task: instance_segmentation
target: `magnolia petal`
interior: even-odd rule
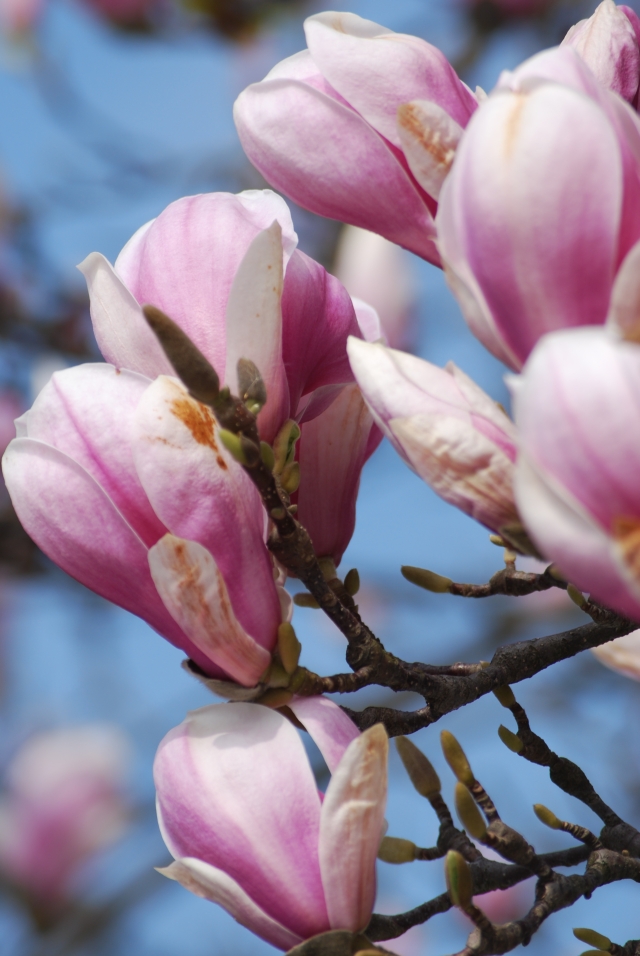
[[[387,793],[388,738],[383,726],[379,723],[362,734],[350,744],[331,778],[322,807],[320,823],[319,857],[331,929],[349,929],[356,932],[365,928],[371,916],[376,892],[375,871],[376,859],[385,824],[384,817]]]
[[[591,650],[602,664],[635,680],[640,680],[640,632],[638,630]]]
[[[629,252],[623,262],[617,274],[612,293],[611,301],[607,323],[617,331],[626,340],[640,344],[640,241]]]
[[[169,612],[194,644],[212,661],[241,685],[254,687],[271,662],[270,654],[246,633],[235,616],[224,579],[213,558],[208,551],[196,542],[192,542],[167,534],[149,552],[149,563],[151,574],[159,594]]]
[[[149,327],[138,302],[106,258],[94,251],[78,267],[85,277],[90,298],[90,310],[94,333],[100,349],[106,361],[119,368],[129,369],[153,379],[160,374],[173,374],[173,370],[154,334]]]
[[[561,46],[572,46],[603,85],[617,93],[631,103],[636,97],[640,75],[640,54],[634,28],[623,10],[611,0],[602,0],[591,17],[576,24],[571,28],[562,42]]]
[[[597,599],[632,619],[640,620],[640,586],[634,587],[615,552],[615,546],[608,534],[592,519],[578,502],[547,473],[543,473],[522,450],[519,454],[514,483],[515,494],[519,512],[532,539],[545,557],[556,564],[565,578],[581,590],[593,594]]]
[[[227,873],[266,914],[304,939],[329,928],[317,853],[320,818],[320,801],[315,780],[298,732],[284,716],[259,704],[241,703],[212,705],[193,712],[161,742],[154,764],[161,834],[174,858],[194,857]]]
[[[264,543],[264,511],[259,497],[249,478],[217,438],[218,429],[211,411],[190,397],[179,382],[162,376],[148,388],[138,406],[135,424],[134,459],[141,482],[155,511],[168,529],[178,537],[197,542],[211,553],[226,582],[234,611],[243,628],[264,647],[272,650],[281,614],[269,554]]]
[[[102,363],[81,365],[55,373],[37,397],[33,406],[23,418],[23,435],[52,445],[69,456],[86,470],[98,483],[125,519],[147,546],[153,545],[167,530],[154,512],[140,483],[134,464],[131,447],[135,409],[151,381],[143,376]]]
[[[353,722],[337,704],[322,695],[315,697],[294,697],[289,706],[304,726],[320,750],[331,773],[335,771],[347,748],[351,742],[360,736],[360,732]]]
[[[205,671],[210,662],[189,640],[163,606],[150,576],[147,559],[147,549],[94,479],[75,461],[51,446],[27,437],[11,441],[3,460],[3,473],[16,511],[25,529],[43,551],[67,573],[98,594],[142,618],[172,643],[186,651]]]
[[[434,244],[436,232],[431,212],[416,185],[388,144],[350,107],[305,82],[292,78],[269,78],[247,88],[236,101],[234,115],[242,146],[253,164],[270,182],[304,208],[330,218],[338,219],[378,233],[438,265],[440,260]]]
[[[253,190],[237,195],[219,192],[186,197],[173,202],[151,223],[139,230],[121,251],[116,262],[116,269],[139,304],[149,303],[163,310],[181,327],[215,367],[219,375],[224,373],[226,352],[225,314],[232,281],[249,246],[257,234],[277,219],[282,226],[287,256],[294,250],[296,238],[287,204],[270,190]],[[164,366],[151,377],[168,371]]]
[[[474,96],[460,80],[442,52],[420,38],[394,32],[354,14],[330,11],[308,17],[304,25],[308,45],[312,58],[333,88],[384,137],[396,147],[402,146],[396,126],[396,111],[399,105],[415,99],[432,100],[463,127],[478,104]]]
[[[449,114],[435,103],[427,100],[416,100],[401,105],[398,109],[397,124],[401,145],[412,173],[425,191],[435,199],[439,197],[442,185],[451,167],[463,129]]]
[[[193,894],[222,906],[237,922],[274,946],[286,951],[303,940],[301,938],[273,919],[258,907],[238,883],[221,870],[194,858],[183,858],[158,871],[164,876],[179,883]]]
[[[237,363],[242,357],[255,363],[266,386],[267,402],[258,419],[262,440],[272,441],[278,429],[289,416],[289,399],[282,354],[282,315],[281,304],[283,284],[282,230],[277,220],[253,239],[236,272],[230,289],[226,312],[226,332],[227,350],[224,383],[229,386],[233,394],[238,395]]]
[[[519,521],[513,494],[513,462],[489,439],[468,422],[456,417],[437,414],[420,414],[404,419],[391,419],[389,429],[402,448],[406,458],[418,475],[441,497],[496,533],[502,527]]]
[[[361,472],[365,462],[377,445],[370,446],[369,439],[374,426],[373,419],[357,385],[353,383],[344,387],[329,407],[321,415],[303,424],[296,454],[300,465],[300,485],[296,500],[298,507],[298,518],[310,534],[316,553],[320,556],[332,556],[337,565],[352,536],[355,526],[356,501]]]

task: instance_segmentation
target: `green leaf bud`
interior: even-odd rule
[[[576,604],[579,608],[583,609],[587,602],[583,594],[572,584],[567,584],[567,594],[574,604]]]
[[[396,740],[396,748],[413,785],[417,792],[426,798],[440,792],[441,784],[438,775],[428,759],[416,745],[406,737],[400,735]]]
[[[248,359],[242,358],[237,363],[237,373],[239,396],[253,414],[257,414],[266,403],[267,399],[266,387],[261,375],[255,363]]]
[[[573,935],[580,941],[595,947],[596,951],[601,951],[610,952],[612,945],[612,941],[607,937],[593,930],[586,928],[573,928]]]
[[[298,667],[298,663],[301,651],[301,645],[297,637],[293,626],[288,622],[282,622],[278,628],[278,639],[277,644],[279,657],[287,674],[292,675]]]
[[[224,446],[238,463],[242,465],[247,465],[247,460],[242,445],[241,437],[233,432],[225,429],[219,429],[218,434],[221,441]]]
[[[210,406],[214,404],[220,395],[218,375],[209,362],[181,328],[166,314],[152,305],[143,305],[142,310],[145,318],[158,340],[178,376],[187,388],[191,396],[202,403]]]
[[[270,688],[255,702],[265,706],[276,709],[289,704],[293,697],[293,693],[285,688]]]
[[[500,725],[498,729],[498,734],[502,742],[514,753],[520,753],[524,746],[523,742],[520,737],[519,737],[503,725]]]
[[[443,753],[448,763],[458,780],[466,786],[471,788],[475,779],[465,754],[461,746],[453,734],[446,730],[441,732],[440,736]]]
[[[260,452],[263,463],[269,471],[273,471],[275,463],[275,458],[273,450],[269,444],[261,440],[260,445]]]
[[[515,697],[509,685],[503,685],[494,689],[493,692],[495,696],[501,705],[506,708],[509,708],[516,703]]]
[[[283,488],[288,494],[292,494],[297,491],[300,483],[300,464],[296,461],[292,461],[283,468],[280,477],[281,484]]]
[[[401,572],[403,577],[411,583],[422,588],[435,593],[444,593],[449,592],[453,583],[452,579],[443,576],[429,570],[410,566],[401,566]]]
[[[299,592],[293,596],[293,603],[297,606],[306,608],[319,609],[320,605],[310,593],[304,592]]]
[[[458,816],[464,828],[471,837],[480,840],[484,838],[487,832],[487,825],[470,792],[466,786],[460,782],[457,782],[455,788],[455,803]]]
[[[552,829],[557,830],[562,828],[562,821],[551,811],[545,806],[541,804],[535,804],[533,807],[535,813],[538,818],[543,824]]]
[[[285,422],[276,436],[273,444],[273,448],[275,459],[274,474],[280,474],[286,465],[293,460],[295,449],[295,445],[300,436],[300,429],[298,425],[292,418]]]
[[[468,908],[472,899],[472,878],[470,869],[464,857],[458,851],[449,851],[445,859],[445,873],[448,892],[452,903],[463,909]]]
[[[404,839],[391,837],[384,837],[381,842],[378,854],[378,859],[391,864],[401,864],[414,861],[416,857],[416,852],[417,848],[414,842]]]
[[[344,587],[348,594],[353,597],[357,594],[360,588],[360,579],[358,570],[353,567],[347,574],[344,580]]]

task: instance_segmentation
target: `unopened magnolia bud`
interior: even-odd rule
[[[533,807],[535,813],[538,818],[543,824],[552,829],[557,830],[562,828],[562,821],[551,811],[545,806],[541,804],[535,804]]]
[[[306,592],[299,592],[293,596],[293,601],[296,606],[315,609],[319,609],[320,605],[312,595]]]
[[[572,584],[567,584],[567,593],[572,602],[582,609],[586,604],[587,602],[583,594]]]
[[[485,821],[470,792],[464,784],[457,782],[455,788],[455,799],[457,814],[464,828],[470,836],[476,839],[481,840],[486,836],[487,828]]]
[[[358,569],[352,568],[347,574],[344,580],[344,585],[345,589],[350,596],[355,596],[358,592],[360,588],[360,581]]]
[[[281,484],[283,488],[288,494],[292,494],[297,491],[300,483],[300,465],[296,460],[286,465],[282,471],[280,477]]]
[[[501,740],[513,753],[520,753],[522,750],[524,745],[522,740],[515,734],[503,725],[500,725],[498,729],[498,733]]]
[[[293,420],[289,418],[283,425],[276,436],[273,444],[273,448],[275,459],[274,474],[280,474],[286,465],[293,460],[295,445],[301,434],[298,424]]]
[[[453,904],[463,909],[468,908],[471,903],[472,895],[472,878],[470,869],[464,857],[458,851],[449,851],[445,859],[445,872],[447,887],[450,899]]]
[[[396,748],[413,785],[417,792],[426,798],[440,792],[441,784],[438,775],[428,759],[416,745],[406,737],[400,735],[396,740]]]
[[[410,566],[401,566],[401,572],[403,577],[411,583],[422,588],[435,593],[444,593],[449,592],[453,583],[452,579],[443,576],[429,570]]]
[[[273,450],[269,444],[261,440],[260,445],[260,452],[263,463],[269,471],[273,471],[275,463],[275,458]]]
[[[503,707],[508,708],[514,705],[516,701],[514,694],[509,685],[503,685],[494,689],[493,692],[495,696]]]
[[[250,359],[240,358],[237,364],[237,375],[240,397],[250,409],[256,415],[266,403],[267,399],[266,387],[257,366]]]
[[[442,749],[446,760],[459,781],[469,788],[474,784],[474,776],[462,747],[452,733],[446,730],[441,732],[440,736]]]
[[[159,309],[151,305],[143,305],[142,310],[147,322],[155,334],[176,373],[187,388],[191,396],[204,404],[213,405],[220,394],[219,378],[215,370],[198,348],[174,321]]]
[[[609,952],[612,946],[612,941],[607,937],[593,930],[586,928],[573,928],[573,934],[578,940],[594,947],[598,951],[602,951]]]
[[[273,688],[267,690],[261,697],[256,700],[256,703],[275,709],[289,704],[293,697],[293,693],[285,688]]]
[[[401,864],[414,861],[416,857],[416,853],[417,847],[413,842],[405,839],[389,837],[384,837],[381,842],[377,857],[384,862],[392,864]]]
[[[285,670],[289,675],[293,674],[297,668],[301,650],[301,645],[297,638],[293,626],[288,622],[282,622],[278,628],[278,654]]]

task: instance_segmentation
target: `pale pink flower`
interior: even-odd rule
[[[603,85],[617,93],[630,103],[637,107],[638,88],[640,83],[640,20],[635,12],[627,5],[617,5],[611,0],[602,0],[591,17],[580,21],[569,30],[561,45],[573,47]]]
[[[127,826],[128,810],[123,790],[129,755],[128,741],[117,728],[109,725],[89,725],[41,732],[29,738],[13,759],[8,769],[5,790],[0,798],[0,870],[5,878],[27,893],[34,901],[54,908],[64,902],[72,890],[72,884],[80,866],[96,853],[119,838]]]
[[[442,369],[420,358],[388,348],[382,344],[371,344],[351,338],[348,344],[349,357],[357,381],[376,422],[411,468],[444,499],[496,532],[520,525],[512,488],[516,450],[516,430],[506,413],[467,376],[451,363]]]
[[[416,284],[410,266],[408,253],[379,235],[354,226],[346,226],[342,231],[336,254],[334,272],[354,300],[363,301],[377,311],[385,342],[394,348],[407,347],[410,336],[409,324],[416,297]]]
[[[566,579],[598,600],[635,620],[640,620],[640,493],[637,477],[640,466],[640,445],[637,439],[640,416],[640,345],[622,340],[609,328],[586,328],[561,331],[543,338],[534,350],[519,379],[513,382],[515,419],[519,432],[519,450],[515,480],[516,502],[529,533],[543,555],[556,564]]]
[[[361,932],[369,922],[375,898],[375,863],[385,824],[388,739],[381,724],[361,734],[341,710],[327,698],[294,699],[290,706],[318,745],[333,775],[325,794],[320,794],[297,730],[278,712],[253,704],[214,705],[192,712],[184,723],[170,732],[160,744],[154,767],[160,829],[175,862],[162,872],[196,894],[223,906],[240,923],[280,949],[288,949],[307,938],[334,928]]]
[[[488,349],[513,368],[518,370],[541,335],[559,328],[603,323],[607,315],[614,279],[627,253],[640,237],[640,122],[636,113],[615,94],[602,87],[571,46],[538,54],[511,74],[504,74],[495,91],[473,117],[457,151],[453,167],[443,186],[438,215],[439,244],[448,278],[472,330]]]
[[[17,40],[29,34],[41,16],[44,6],[44,0],[0,0],[0,26],[5,34],[11,39]]]
[[[459,79],[442,53],[424,40],[392,31],[350,13],[324,12],[310,17],[304,22],[308,49],[278,64],[262,82],[249,86],[236,101],[234,114],[241,142],[249,158],[271,184],[311,211],[373,231],[435,263],[439,263],[433,219],[439,190],[451,164],[460,135],[477,105],[477,99]]]
[[[225,675],[252,687],[268,665],[287,603],[274,581],[272,563],[265,545],[266,519],[259,497],[248,477],[220,444],[212,412],[191,398],[171,374],[172,369],[143,316],[140,304],[148,300],[173,316],[220,371],[222,380],[235,389],[237,359],[254,359],[265,379],[268,399],[258,418],[261,435],[269,441],[293,413],[306,429],[352,379],[345,348],[347,334],[360,331],[350,298],[338,281],[294,248],[296,239],[285,203],[269,191],[239,194],[214,194],[177,201],[131,239],[113,267],[96,252],[82,264],[89,286],[95,333],[103,353],[114,365],[87,365],[57,373],[18,425],[18,435],[6,452],[3,469],[18,517],[39,546],[67,572],[98,593],[144,618],[213,677]],[[336,479],[323,486],[324,511],[335,524],[349,514],[359,478],[334,449],[338,461]],[[373,423],[359,419],[352,427],[361,464]]]

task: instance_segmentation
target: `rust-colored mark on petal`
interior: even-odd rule
[[[216,460],[221,469],[226,470],[227,464],[219,453],[219,449],[215,439],[215,419],[209,408],[193,399],[185,396],[173,400],[171,404],[171,411],[189,430],[197,443],[208,447],[217,453]]]
[[[448,171],[455,156],[455,149],[442,135],[441,130],[424,123],[420,108],[415,104],[410,102],[401,105],[398,109],[397,118],[399,126],[416,142],[427,152],[431,155],[436,164]]]
[[[619,516],[613,519],[612,528],[612,534],[619,547],[624,563],[635,578],[640,581],[640,519],[624,516]]]
[[[504,134],[504,150],[505,158],[510,158],[515,147],[527,98],[526,94],[518,93],[513,93],[514,102],[506,122]]]

